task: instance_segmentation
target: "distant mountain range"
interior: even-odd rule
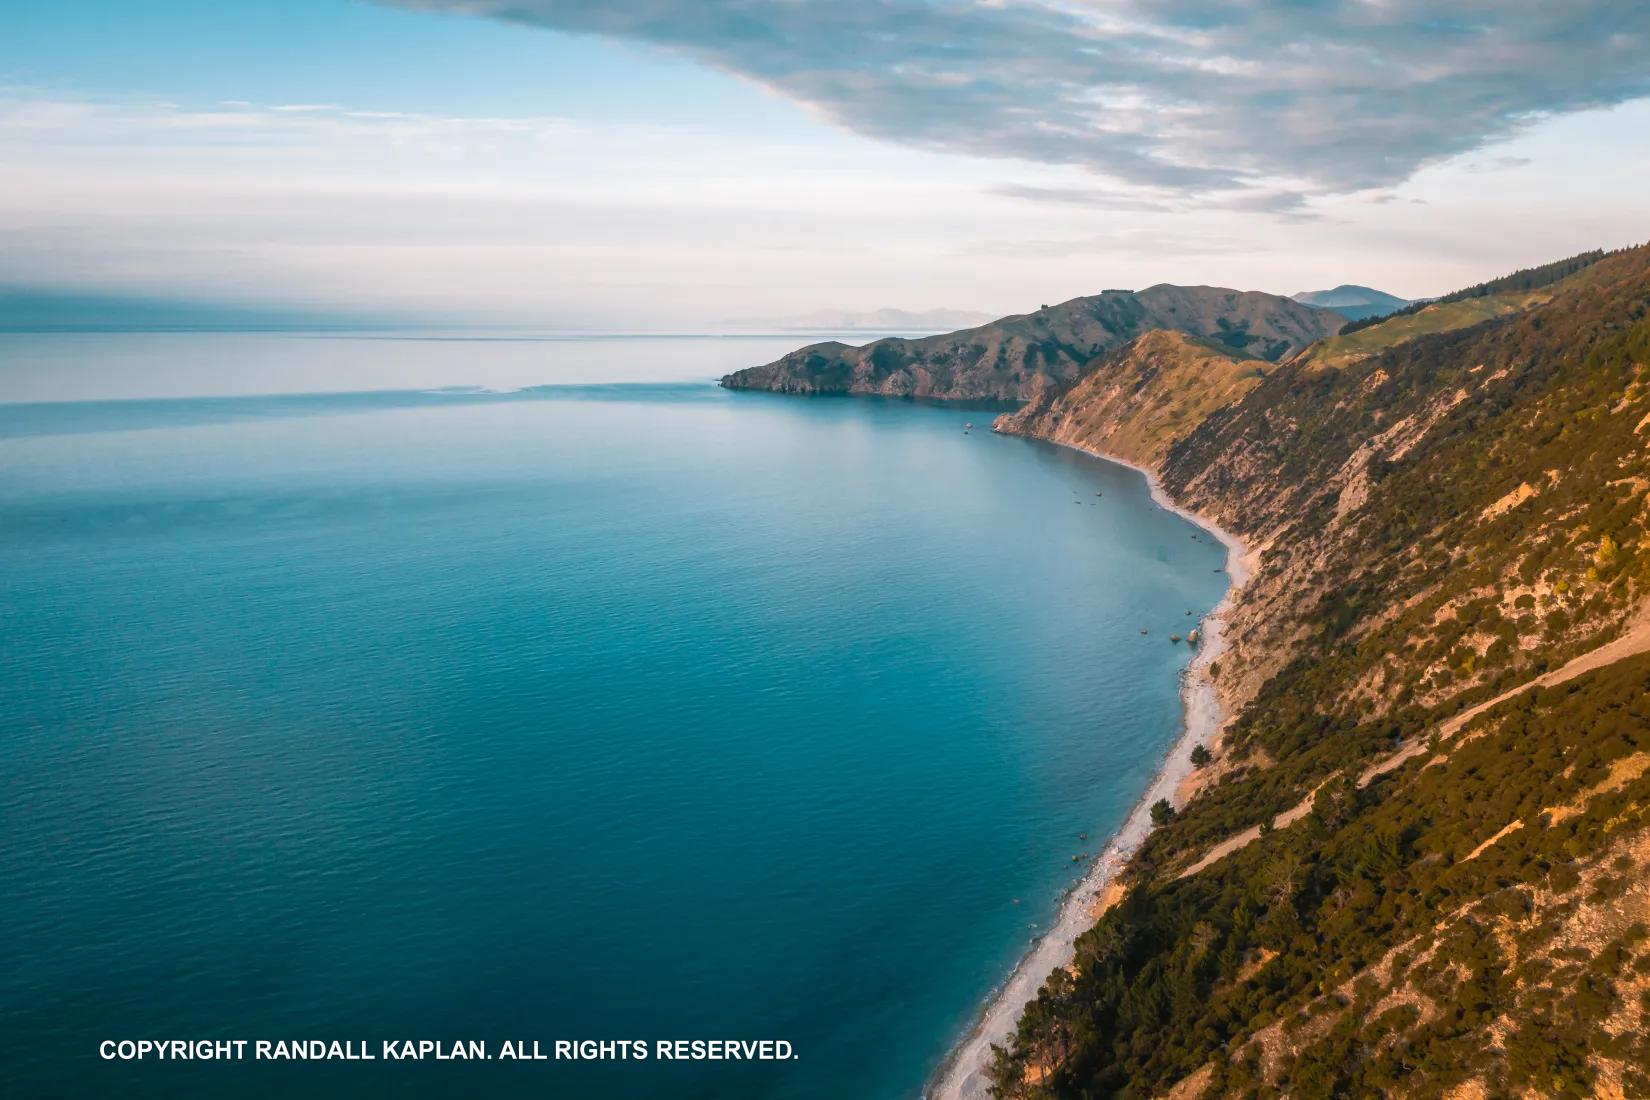
[[[1413,304],[1412,300],[1403,298],[1369,287],[1352,284],[1343,284],[1332,289],[1302,292],[1292,295],[1293,300],[1315,307],[1332,310],[1351,320],[1359,320],[1391,313]]]
[[[972,311],[940,308],[923,311],[911,311],[894,308],[882,308],[873,310],[822,309],[799,315],[761,318],[736,318],[721,323],[741,328],[777,331],[818,332],[943,332],[980,325],[992,321],[993,315]]]

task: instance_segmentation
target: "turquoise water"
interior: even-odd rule
[[[691,382],[483,392],[360,392],[0,406],[0,759],[1,1091],[8,1095],[493,1095],[831,1098],[911,1097],[1074,879],[1144,786],[1176,732],[1178,670],[1187,653],[1166,638],[1221,596],[1220,549],[1150,503],[1138,474],[1050,447],[961,428],[990,414],[893,402],[742,395]],[[757,1064],[548,1063],[107,1064],[96,1056],[101,1039],[149,1038],[485,1040],[775,1038],[795,1044],[795,1061]],[[634,374],[663,373],[668,344],[619,347]],[[748,348],[683,352],[744,363]]]

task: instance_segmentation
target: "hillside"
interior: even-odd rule
[[[888,338],[857,347],[834,341],[808,346],[766,365],[735,372],[722,379],[724,387],[798,393],[846,393],[953,399],[1017,401],[1034,399],[1076,378],[1086,364],[1148,331],[1166,328],[1213,341],[1230,351],[1275,362],[1340,329],[1342,317],[1273,295],[1216,288],[1158,285],[1139,292],[1109,291],[949,334],[918,339]]]
[[[1448,331],[1425,332],[1323,371],[1306,356],[1268,371],[1189,429],[1152,432],[1146,443],[1170,495],[1242,536],[1259,554],[1259,570],[1236,599],[1216,680],[1233,719],[1199,789],[1143,845],[1126,873],[1127,892],[1080,941],[1075,966],[1053,977],[994,1072],[1009,1097],[1650,1095],[1650,655],[1650,507],[1650,247],[1599,258],[1522,309]],[[1003,427],[1104,450],[1116,447],[1160,398],[1118,394],[1131,377],[1126,353]],[[1539,289],[1522,285],[1457,300]]]
[[[1411,305],[1411,301],[1373,288],[1352,284],[1344,284],[1329,290],[1305,292],[1292,295],[1293,300],[1319,308],[1332,310],[1351,320],[1358,320],[1390,314]]]
[[[1272,363],[1234,355],[1217,345],[1174,331],[1152,330],[1090,365],[1078,381],[1048,394],[1014,414],[1001,418],[996,429],[1005,433],[1031,435],[1092,450],[1139,464],[1157,465],[1173,444],[1186,436],[1216,409],[1234,402],[1259,384]]]
[[[1299,357],[1303,363],[1326,368],[1341,367],[1422,336],[1464,329],[1494,318],[1516,313],[1551,300],[1554,295],[1548,290],[1505,292],[1493,295],[1429,304],[1415,310],[1405,310],[1374,320],[1366,326],[1350,325],[1339,334],[1319,342],[1301,352]]]
[[[1599,276],[1596,264],[1611,254],[1596,250],[1475,285],[1428,302],[1415,302],[1388,314],[1352,320],[1338,334],[1312,345],[1297,356],[1303,363],[1326,368],[1338,368],[1422,336],[1468,328],[1487,320],[1520,312],[1549,301],[1568,290],[1580,288]]]

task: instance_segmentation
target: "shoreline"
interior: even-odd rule
[[[1177,803],[1176,792],[1193,772],[1188,756],[1195,745],[1215,743],[1225,723],[1224,706],[1207,669],[1226,649],[1225,624],[1235,596],[1251,578],[1255,565],[1253,553],[1241,540],[1208,518],[1171,501],[1154,471],[1124,459],[1075,444],[1044,440],[1135,471],[1145,478],[1153,502],[1214,536],[1226,550],[1227,592],[1199,624],[1200,643],[1181,675],[1182,728],[1149,784],[1101,854],[1061,900],[1054,923],[1019,960],[1006,980],[990,993],[969,1030],[952,1047],[923,1090],[924,1100],[985,1100],[989,1095],[985,1074],[993,1045],[1003,1045],[1013,1034],[1025,1006],[1034,1000],[1050,973],[1070,964],[1075,955],[1075,942],[1119,896],[1111,887],[1151,829],[1150,806],[1161,797]]]

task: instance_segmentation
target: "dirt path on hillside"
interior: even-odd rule
[[[1635,655],[1650,651],[1650,603],[1639,610],[1616,639],[1576,657],[1562,666],[1467,709],[1441,723],[1436,730],[1440,738],[1446,739],[1454,735],[1482,713],[1533,688],[1553,686]],[[1391,772],[1427,750],[1429,738],[1417,736],[1402,748],[1367,768],[1360,774],[1357,785],[1361,788],[1379,776]],[[1253,826],[1213,846],[1177,877],[1184,878],[1196,873],[1254,841],[1260,834],[1260,826]],[[1283,828],[1298,821],[1309,813],[1318,790],[1322,787],[1321,783],[1299,803],[1273,818],[1274,828]]]

